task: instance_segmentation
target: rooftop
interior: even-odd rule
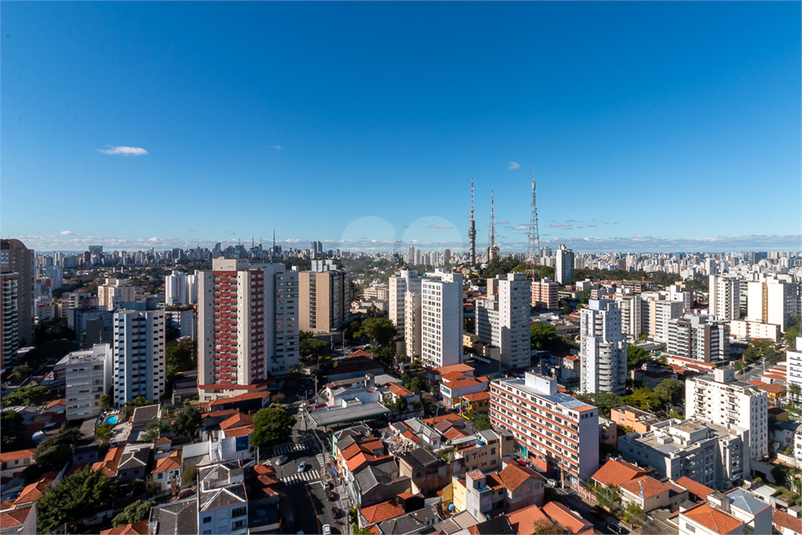
[[[309,413],[309,417],[317,427],[323,427],[347,422],[373,418],[377,416],[389,413],[391,411],[378,402],[368,402],[370,403],[352,404],[346,407],[327,407]]]
[[[717,508],[708,502],[704,502],[695,506],[680,513],[680,517],[684,517],[695,521],[707,528],[717,533],[726,534],[743,526],[742,522],[731,515]]]

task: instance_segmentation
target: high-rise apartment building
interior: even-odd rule
[[[654,310],[654,320],[651,325],[652,329],[650,334],[655,341],[664,343],[668,342],[669,336],[669,322],[674,319],[679,318],[682,314],[684,306],[682,301],[653,300],[650,303]]]
[[[729,353],[729,328],[726,322],[718,322],[710,321],[709,317],[689,314],[669,321],[669,334],[667,346],[667,352],[671,355],[707,362],[726,358]]]
[[[599,438],[598,409],[557,391],[557,380],[527,371],[523,378],[494,381],[490,383],[490,420],[493,427],[506,429],[513,434],[517,451],[534,463],[538,470],[552,473],[559,471],[561,479],[572,485],[588,479],[599,467]]]
[[[434,273],[428,273],[421,282],[421,358],[425,366],[436,367],[459,364],[463,349],[462,340],[463,320],[462,316],[463,292],[463,277],[461,273],[448,273],[438,270]]]
[[[544,278],[539,281],[532,280],[531,285],[531,306],[542,309],[553,310],[558,309],[558,296],[559,284],[547,278]]]
[[[165,391],[166,377],[165,350],[165,323],[164,310],[156,307],[155,302],[143,302],[139,303],[127,303],[124,307],[113,314],[113,394],[115,406],[119,406],[140,396],[150,401],[158,401]]]
[[[789,387],[792,384],[797,384],[802,390],[802,336],[795,339],[795,350],[789,350],[786,352],[787,364],[787,382]],[[792,392],[790,387],[787,390],[787,398],[795,402],[802,401],[802,396],[795,396]]]
[[[170,275],[165,275],[165,302],[167,306],[180,306],[189,304],[188,287],[187,274],[178,270],[173,270]]]
[[[556,253],[555,278],[559,284],[564,285],[574,277],[574,254],[571,250],[566,248],[562,243]]]
[[[619,293],[614,294],[614,301],[616,305],[621,311],[621,318],[622,332],[633,340],[637,340],[643,334],[648,334],[648,325],[644,327],[644,316],[644,312],[648,316],[648,304],[643,301],[640,295]]]
[[[798,312],[798,283],[775,279],[765,279],[761,281],[748,282],[747,307],[747,320],[768,324],[780,325],[780,331],[785,331],[788,326],[792,324]]]
[[[89,419],[98,416],[102,409],[100,399],[111,390],[113,378],[113,350],[109,344],[97,344],[91,349],[75,351],[68,354],[65,369],[65,377],[66,417],[68,421]]]
[[[475,312],[476,324],[476,333],[483,344],[499,347],[500,363],[507,368],[528,368],[531,362],[530,323],[530,284],[523,273],[510,273],[488,281],[488,293],[486,299],[477,299]]]
[[[716,275],[709,276],[709,314],[720,320],[736,320],[740,319],[740,281],[733,278]]]
[[[239,394],[256,388],[267,381],[271,375],[285,374],[299,361],[298,346],[299,320],[298,289],[298,272],[286,271],[283,264],[251,264],[245,259],[214,258],[212,271],[198,272],[198,379],[201,402]]]
[[[624,396],[626,389],[627,351],[626,339],[621,330],[621,312],[611,300],[595,300],[591,299],[587,308],[581,309],[580,322],[580,388],[583,393],[607,392]]]
[[[112,311],[120,308],[126,303],[135,301],[135,288],[131,286],[127,279],[107,278],[105,284],[98,286],[98,306],[104,307],[108,311]]]
[[[0,312],[0,340],[3,363],[11,363],[16,356],[16,351],[20,346],[33,344],[33,331],[35,311],[35,294],[34,290],[35,278],[35,252],[16,239],[1,239],[0,244]]]
[[[751,459],[761,460],[768,455],[768,403],[767,392],[757,389],[755,385],[735,380],[733,368],[715,368],[713,376],[704,375],[691,378],[685,382],[685,417],[712,423],[726,427],[735,426],[748,431]]]
[[[298,274],[300,325],[301,330],[327,333],[334,330],[350,316],[350,306],[353,299],[353,292],[348,273],[335,265],[325,264],[321,261],[313,261],[313,268],[319,268],[312,271],[305,271]]]
[[[407,292],[421,293],[421,278],[416,270],[410,270],[402,269],[397,275],[389,279],[389,318],[396,327],[398,334],[405,333],[404,323],[405,313],[405,299]],[[414,255],[414,247],[410,247],[410,254]]]
[[[405,299],[405,309],[404,330],[405,356],[411,359],[417,359],[421,357],[422,311],[421,293],[407,292]]]

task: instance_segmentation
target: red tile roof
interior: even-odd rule
[[[148,535],[148,520],[144,520],[139,522],[135,523],[100,531],[100,535]]]
[[[507,514],[507,519],[515,531],[519,535],[530,535],[533,531],[533,527],[535,523],[549,523],[553,522],[543,512],[539,506],[533,504],[529,506]]]
[[[638,477],[646,475],[646,471],[634,465],[619,459],[613,460],[611,459],[604,464],[591,478],[602,485],[612,484],[617,487],[623,483],[634,479]]]
[[[791,515],[780,510],[774,509],[772,517],[773,524],[776,529],[780,530],[784,528],[794,531],[796,533],[802,533],[802,519]]]
[[[363,518],[366,525],[379,523],[380,522],[397,517],[404,514],[403,509],[393,501],[389,500],[369,507],[362,508],[359,511]]]
[[[0,452],[0,462],[7,462],[32,457],[36,449],[25,449],[21,450],[7,452]]]
[[[490,393],[486,391],[479,392],[463,395],[462,398],[471,403],[479,401],[488,400],[490,399]]]
[[[255,425],[246,425],[248,426],[239,427],[225,430],[225,435],[228,439],[228,437],[238,437],[247,436],[253,433],[255,429]]]
[[[639,496],[645,500],[671,490],[670,488],[662,483],[648,476],[643,476],[627,482],[621,483],[620,488],[627,491],[636,496]]]
[[[387,384],[388,390],[396,396],[404,397],[408,396],[413,395],[413,392],[404,387],[402,384],[395,382],[391,382]]]
[[[688,476],[683,476],[675,481],[676,484],[688,490],[689,493],[694,495],[701,499],[706,500],[709,495],[714,492],[714,490],[687,477]]]
[[[66,398],[62,398],[60,399],[54,400],[49,403],[44,410],[48,410],[55,407],[60,406],[65,408],[66,410]]]
[[[0,513],[0,529],[10,528],[24,524],[24,523],[33,505],[22,507],[20,507]]]
[[[102,470],[105,475],[112,477],[116,476],[119,463],[124,451],[124,447],[118,447],[116,448],[111,448],[106,455],[104,461],[97,462],[93,464],[93,470]]]
[[[169,454],[171,455],[157,460],[154,469],[153,467],[152,473],[157,473],[175,470],[180,470],[182,466],[182,450],[177,450]]]
[[[531,469],[520,465],[516,463],[510,463],[502,470],[494,474],[501,481],[506,489],[513,491],[527,481],[535,479],[544,479],[543,477]]]
[[[225,430],[235,427],[240,427],[252,424],[253,418],[247,414],[237,413],[220,423],[220,429]]]
[[[216,406],[219,406],[234,402],[241,402],[256,399],[264,399],[272,394],[268,391],[261,391],[257,392],[248,392],[231,397],[218,399],[202,404],[202,406],[205,410],[210,411]]]
[[[572,513],[567,507],[560,503],[551,501],[545,504],[542,509],[543,512],[569,532],[576,535],[581,534],[589,534],[594,533],[594,528],[592,524]]]
[[[743,522],[715,507],[708,502],[704,502],[680,513],[679,515],[695,521],[716,533],[725,534],[729,533],[743,526]]]

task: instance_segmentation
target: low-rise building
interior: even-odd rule
[[[151,473],[153,482],[159,486],[159,490],[164,493],[169,492],[174,488],[180,487],[183,473],[182,464],[182,450],[173,450],[168,457],[163,457],[157,460]]]
[[[649,431],[652,425],[660,421],[656,416],[649,412],[627,405],[611,409],[611,414],[610,418],[618,425],[636,432],[645,433]]]
[[[238,534],[246,534],[248,530],[248,501],[246,488],[244,482],[244,472],[240,461],[227,461],[227,462],[198,467],[198,494],[197,533],[204,535],[210,535],[219,533]]]
[[[110,344],[99,344],[90,349],[71,352],[66,357],[65,374],[66,392],[66,414],[67,420],[83,420],[97,417],[103,408],[99,399],[110,392],[113,379],[113,353]]]

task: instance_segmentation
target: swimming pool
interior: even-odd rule
[[[104,421],[104,423],[109,424],[116,424],[118,420],[118,416],[114,415],[116,416],[107,417]]]

